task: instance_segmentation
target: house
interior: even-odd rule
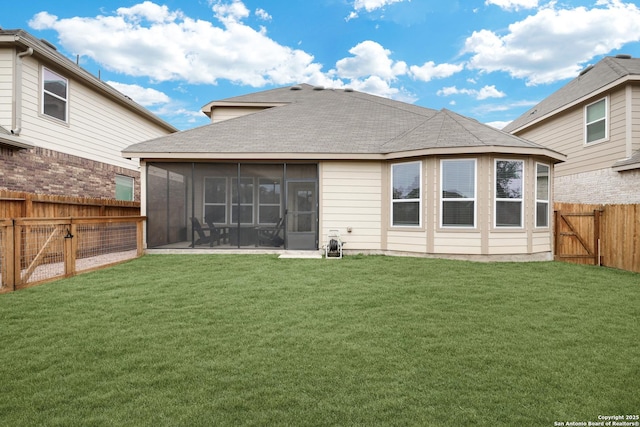
[[[123,149],[123,156],[141,159],[143,184],[142,211],[148,217],[146,243],[148,248],[228,247],[253,249],[270,245],[288,249],[318,250],[328,244],[328,236],[339,233],[347,252],[451,256],[490,259],[494,256],[512,259],[551,259],[552,235],[549,218],[554,166],[565,157],[553,150],[503,132],[447,110],[437,111],[347,89],[328,89],[301,84],[211,102],[202,109],[212,120],[211,124],[136,144]],[[270,232],[279,237],[275,241],[261,236]]]
[[[0,188],[35,193],[130,200],[139,200],[140,184],[139,161],[122,158],[120,154],[122,149],[134,143],[173,133],[176,129],[59,53],[53,45],[44,40],[40,40],[21,30],[0,30]]]
[[[624,55],[606,57],[592,66],[585,68],[577,77],[506,126],[503,130],[567,155],[567,160],[555,168],[554,196],[556,201],[571,203],[596,204],[613,204],[640,203],[640,59]]]

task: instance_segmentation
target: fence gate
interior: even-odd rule
[[[601,211],[596,209],[588,212],[577,212],[555,211],[555,228],[554,232],[555,236],[554,255],[555,260],[563,261],[581,264],[601,265],[600,232],[600,219]]]

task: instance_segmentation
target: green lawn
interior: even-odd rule
[[[553,426],[555,422],[598,421],[598,416],[640,413],[640,274],[559,263],[482,263],[412,258],[352,256],[339,260],[284,260],[272,255],[150,255],[115,267],[0,296],[0,426],[58,425],[63,426],[334,425]]]

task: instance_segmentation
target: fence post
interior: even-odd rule
[[[601,210],[597,209],[594,209],[594,242],[595,264],[597,267],[602,265],[600,245],[601,240],[600,239],[600,220]]]
[[[560,225],[558,218],[559,220],[560,214],[559,216],[559,211],[555,210],[554,211],[554,244],[553,246],[554,258],[556,258],[558,254],[558,249],[560,238],[559,240],[560,229],[559,231]]]
[[[67,231],[64,237],[64,260],[65,276],[69,277],[76,274],[76,264],[77,242],[77,227],[71,219],[68,225],[67,223]]]
[[[140,219],[136,222],[137,227],[136,228],[136,237],[137,255],[138,257],[143,255],[144,253],[144,220]]]
[[[14,220],[8,220],[4,229],[2,245],[2,251],[5,252],[1,254],[3,261],[1,274],[3,283],[0,283],[0,288],[5,287],[9,291],[15,291],[15,263],[14,259],[15,255],[14,244]]]

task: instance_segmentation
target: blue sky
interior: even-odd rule
[[[199,108],[211,101],[297,83],[350,88],[435,109],[446,108],[500,128],[577,75],[580,70],[607,55],[622,53],[640,57],[640,8],[637,2],[618,0],[464,0],[319,0],[297,1],[251,0],[169,0],[163,1],[95,0],[80,2],[29,0],[4,5],[0,25],[3,29],[23,29],[56,45],[59,51],[75,61],[78,55],[82,66],[180,129],[186,129],[209,123]]]

